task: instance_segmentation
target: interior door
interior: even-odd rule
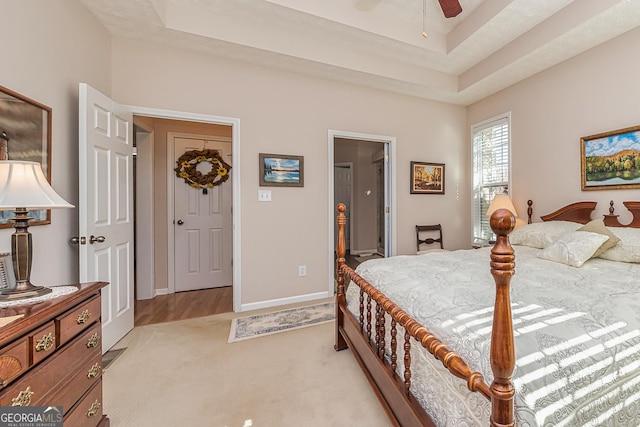
[[[110,284],[102,290],[102,348],[103,354],[134,327],[133,208],[133,135],[132,114],[101,93],[81,82],[79,104],[79,224],[80,242],[79,246],[80,282],[105,281]]]
[[[227,286],[232,286],[232,269],[233,237],[232,232],[232,178],[206,191],[189,186],[183,179],[175,176],[174,181],[174,238],[175,288],[176,292]],[[231,164],[231,142],[202,138],[174,136],[174,161],[189,150],[217,149],[226,163]],[[211,163],[201,162],[197,168],[203,175],[211,171]]]

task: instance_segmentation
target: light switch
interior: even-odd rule
[[[271,190],[258,190],[258,200],[264,202],[270,202],[271,200]]]

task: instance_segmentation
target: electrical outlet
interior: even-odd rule
[[[299,265],[298,270],[299,276],[306,276],[307,274],[307,266],[305,265]]]

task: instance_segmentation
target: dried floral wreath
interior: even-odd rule
[[[178,177],[183,178],[186,183],[195,188],[199,189],[203,189],[203,193],[207,195],[207,189],[221,184],[229,179],[229,172],[232,167],[223,160],[218,150],[207,149],[195,150],[188,151],[181,155],[177,162],[178,167],[175,170]],[[197,166],[202,162],[207,162],[211,164],[211,169],[208,173],[204,174],[197,170]]]

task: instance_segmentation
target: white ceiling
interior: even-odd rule
[[[640,25],[640,0],[460,0],[464,12],[454,18],[444,18],[437,0],[427,0],[423,15],[423,0],[81,0],[113,36],[147,41],[325,78],[431,99],[464,105],[474,102]],[[427,36],[422,38],[423,16]]]

